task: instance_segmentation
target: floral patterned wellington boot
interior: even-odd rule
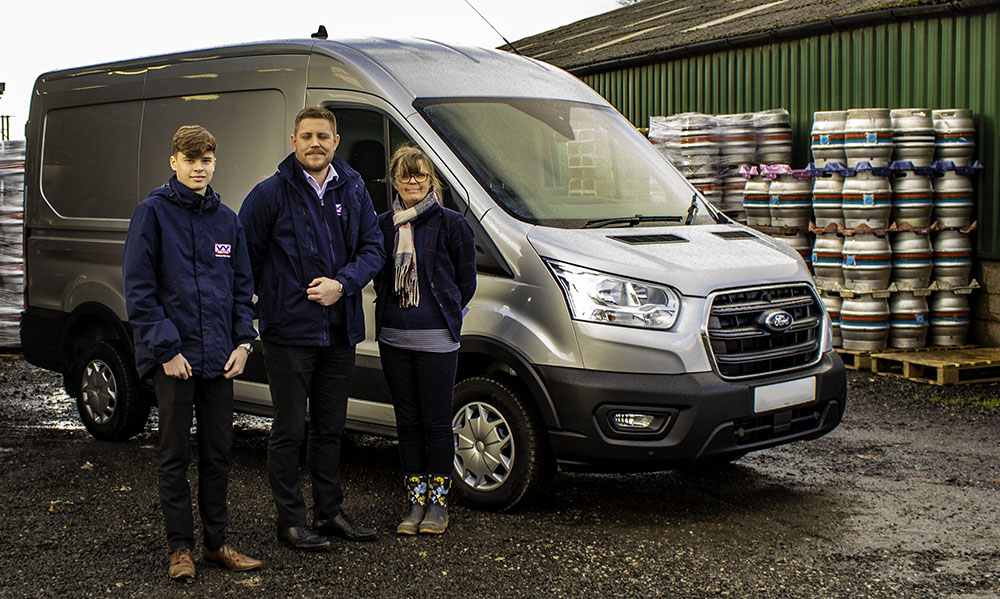
[[[444,533],[448,524],[447,497],[451,484],[451,476],[428,475],[428,506],[424,517],[419,526],[419,533],[438,534]]]
[[[408,513],[397,527],[397,534],[413,535],[417,534],[422,520],[425,514],[427,499],[427,477],[424,475],[405,475],[404,477],[410,509]]]

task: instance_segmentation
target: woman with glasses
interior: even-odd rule
[[[461,214],[443,207],[439,200],[440,183],[428,157],[418,148],[408,145],[397,148],[390,160],[390,177],[396,192],[391,209],[377,217],[385,242],[386,263],[374,280],[376,292],[376,333],[382,366],[394,404],[400,454],[410,510],[396,529],[398,534],[443,533],[448,525],[447,501],[454,454],[451,424],[453,387],[455,382],[462,317],[476,287],[474,232]]]

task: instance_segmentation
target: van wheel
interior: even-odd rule
[[[140,390],[137,374],[130,364],[127,356],[116,342],[97,342],[81,354],[74,372],[76,384],[78,412],[85,427],[96,439],[108,441],[125,441],[142,431],[147,421],[150,405],[144,398]]]
[[[453,489],[460,499],[477,508],[502,511],[507,510],[530,498],[552,473],[554,465],[542,434],[540,420],[530,404],[508,382],[488,377],[473,377],[457,384],[454,391],[454,414],[452,424],[455,449],[453,476]]]

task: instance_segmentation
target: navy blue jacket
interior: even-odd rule
[[[471,300],[476,288],[475,242],[472,228],[460,213],[443,207],[427,213],[413,225],[422,227],[421,246],[415,248],[417,258],[418,276],[429,280],[433,298],[439,306],[454,340],[460,340],[462,312]],[[386,302],[396,300],[394,288],[394,250],[395,231],[392,209],[378,216],[378,224],[384,239],[386,259],[381,272],[375,277],[376,301],[376,332],[381,329],[382,316]]]
[[[231,352],[241,343],[250,342],[258,336],[253,327],[254,310],[252,302],[253,284],[242,226],[235,213],[221,202],[219,195],[209,187],[204,196],[198,195],[172,178],[169,183],[155,190],[134,211],[126,238],[123,259],[123,279],[127,311],[133,331],[137,371],[143,377],[181,353],[190,364],[194,375],[208,378],[222,375]]]
[[[325,272],[317,241],[316,225],[305,202],[317,202],[316,193],[307,183],[301,166],[292,153],[281,162],[276,173],[260,183],[248,195],[238,213],[246,234],[248,250],[258,297],[259,319],[262,340],[277,344],[307,346],[325,346],[331,344],[328,308],[306,298],[308,285],[316,277],[327,277],[338,281],[344,286],[344,295],[338,302],[343,302],[349,343],[355,345],[365,339],[364,315],[361,301],[363,288],[383,264],[382,238],[377,226],[375,212],[363,180],[343,160],[334,157],[333,165],[339,177],[328,185],[323,199],[330,223],[339,221],[348,254],[346,264],[335,273]],[[342,209],[339,219],[335,214],[338,203]]]

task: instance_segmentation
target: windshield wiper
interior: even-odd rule
[[[630,227],[635,227],[641,223],[654,222],[681,222],[683,217],[677,216],[646,216],[638,214],[631,217],[621,217],[591,220],[584,223],[584,228],[599,228],[610,225],[617,224],[625,224]]]
[[[687,212],[687,215],[684,221],[684,225],[690,225],[695,215],[697,214],[698,210],[697,201],[698,203],[698,196],[696,195],[692,195],[692,199]]]

